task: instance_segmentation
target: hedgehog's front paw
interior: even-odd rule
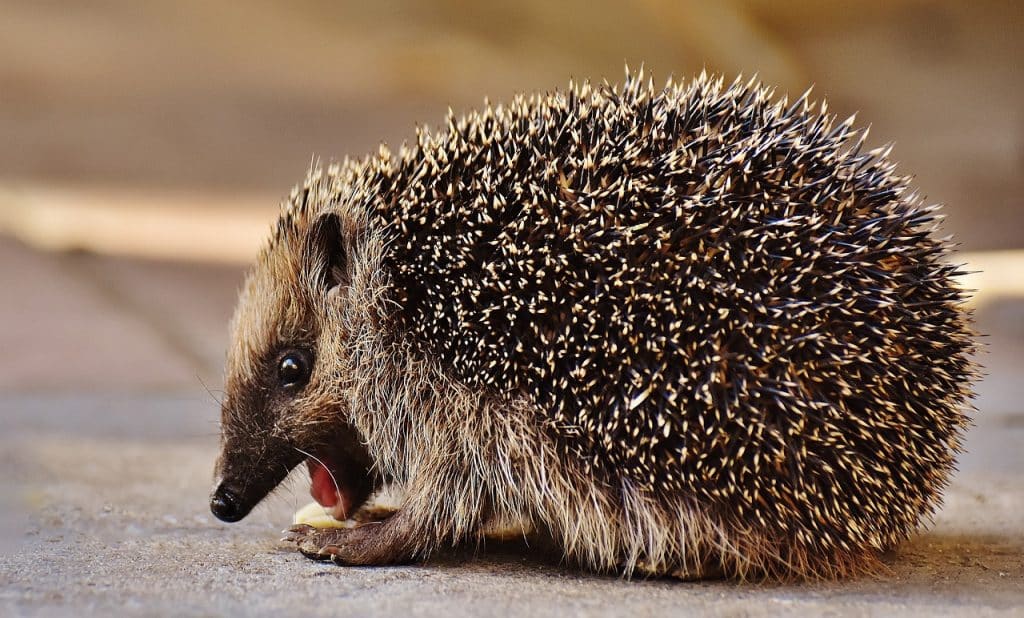
[[[332,555],[324,551],[328,546],[337,544],[337,537],[342,536],[333,533],[349,531],[343,529],[329,528],[317,528],[304,524],[299,524],[291,527],[285,531],[285,536],[280,540],[284,542],[295,543],[299,551],[308,558],[319,560],[330,560]]]
[[[363,524],[354,528],[328,528],[320,529],[302,524],[289,528],[283,541],[295,543],[300,552],[311,559],[324,561],[329,560],[337,564],[350,565],[370,565],[391,564],[410,560],[412,555],[405,540],[394,527],[387,524],[393,521],[389,519],[384,522]]]

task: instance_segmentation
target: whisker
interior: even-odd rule
[[[340,493],[340,487],[334,475],[329,466],[326,465],[325,462],[314,455],[298,447],[292,446],[295,450],[319,463],[328,473],[334,485],[336,492]],[[325,514],[330,515],[326,507],[321,506]]]
[[[223,402],[222,398],[218,398],[214,393],[208,386],[198,373],[194,375],[196,378],[204,388],[210,396],[219,406],[223,407]],[[223,391],[218,391],[221,392],[223,395]]]

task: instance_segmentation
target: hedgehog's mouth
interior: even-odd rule
[[[348,519],[366,502],[373,490],[373,483],[366,465],[356,459],[337,453],[333,453],[307,458],[306,463],[309,471],[311,482],[310,492],[315,501],[326,509],[331,516],[339,520]]]

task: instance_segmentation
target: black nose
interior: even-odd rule
[[[242,519],[246,513],[241,507],[238,496],[222,484],[215,491],[211,497],[210,504],[211,512],[219,519],[225,522],[236,522]]]

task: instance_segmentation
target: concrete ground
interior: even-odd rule
[[[216,447],[217,392],[227,321],[241,275],[239,268],[118,260],[81,254],[42,254],[0,238],[0,278],[5,285],[0,308],[0,615],[410,615],[653,616],[689,612],[758,616],[785,613],[876,615],[1024,615],[1024,387],[1019,378],[1024,367],[1024,301],[995,302],[979,310],[979,328],[988,334],[987,378],[980,386],[979,413],[958,473],[932,526],[887,559],[892,572],[873,578],[829,584],[755,585],[720,582],[629,581],[574,572],[521,546],[505,545],[477,554],[453,553],[426,565],[388,568],[343,568],[311,562],[276,542],[292,511],[307,501],[307,480],[296,478],[241,524],[228,525],[215,521],[207,510],[207,494]]]

